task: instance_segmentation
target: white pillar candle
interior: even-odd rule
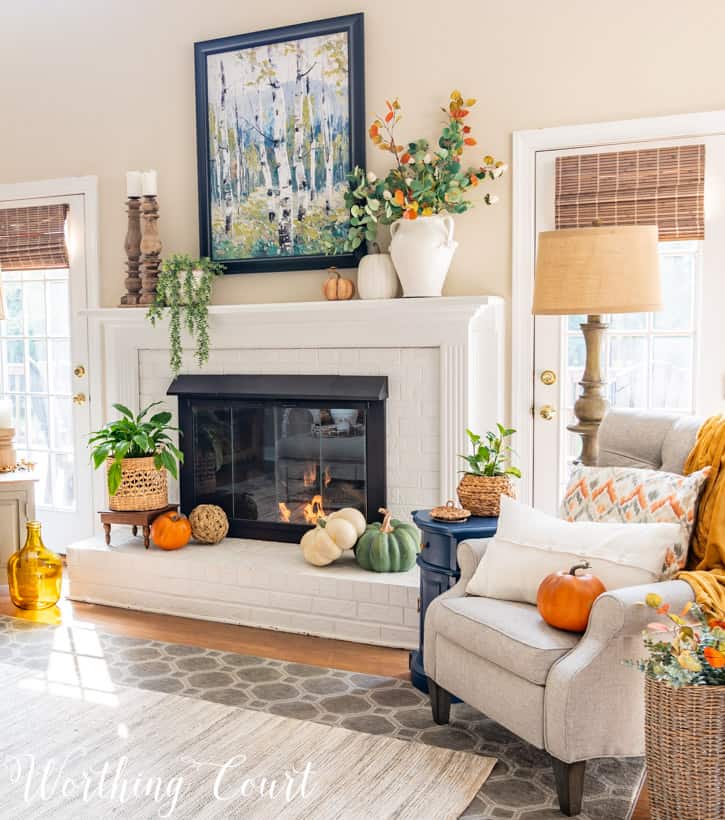
[[[141,171],[126,171],[127,197],[140,197],[142,194],[142,181],[143,175]]]
[[[0,399],[0,429],[6,429],[13,428],[12,411],[12,403],[10,399]]]
[[[157,196],[157,170],[149,170],[142,173],[143,174],[142,192],[144,196]]]

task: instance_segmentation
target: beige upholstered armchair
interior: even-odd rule
[[[459,582],[430,605],[426,614],[424,656],[434,721],[447,724],[453,694],[537,747],[550,753],[562,812],[573,816],[581,810],[585,764],[591,758],[643,755],[643,677],[621,661],[642,656],[641,634],[652,613],[640,605],[647,592],[655,590],[677,610],[694,597],[688,583],[677,581],[614,590],[602,594],[594,604],[585,635],[564,632],[546,625],[532,605],[466,595],[465,589],[487,547],[488,539],[463,542],[457,551],[461,574]],[[681,473],[701,422],[698,418],[628,411],[610,411],[600,429],[600,466],[635,466]]]

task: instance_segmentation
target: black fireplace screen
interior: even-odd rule
[[[231,535],[277,540],[296,540],[321,517],[344,507],[355,507],[372,521],[385,501],[385,432],[384,398],[387,393],[386,380],[377,377],[179,376],[168,391],[179,396],[180,422],[185,460],[181,474],[181,501],[184,512],[201,503],[219,504],[228,515]],[[313,399],[314,394],[324,390],[328,393]]]

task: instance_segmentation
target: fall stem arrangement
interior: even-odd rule
[[[460,91],[454,90],[450,96],[448,106],[441,109],[448,119],[434,149],[424,137],[403,145],[398,143],[395,132],[403,114],[398,98],[386,101],[387,113],[376,116],[368,131],[369,137],[378,148],[393,155],[395,165],[383,179],[357,166],[349,176],[349,188],[344,198],[350,213],[350,223],[345,250],[356,250],[364,241],[373,242],[376,238],[378,224],[388,225],[402,218],[408,220],[443,213],[463,213],[474,205],[468,197],[470,190],[486,179],[496,180],[506,171],[507,165],[486,154],[479,166],[462,166],[463,149],[475,146],[477,141],[471,134],[472,128],[464,122],[476,100],[472,98],[464,99]],[[482,198],[486,205],[495,204],[499,198],[488,192]]]

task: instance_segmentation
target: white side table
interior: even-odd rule
[[[35,519],[35,485],[39,478],[31,472],[15,472],[11,473],[0,473],[0,584],[5,584],[4,568],[11,554],[21,548],[25,542],[26,532],[26,522]]]

